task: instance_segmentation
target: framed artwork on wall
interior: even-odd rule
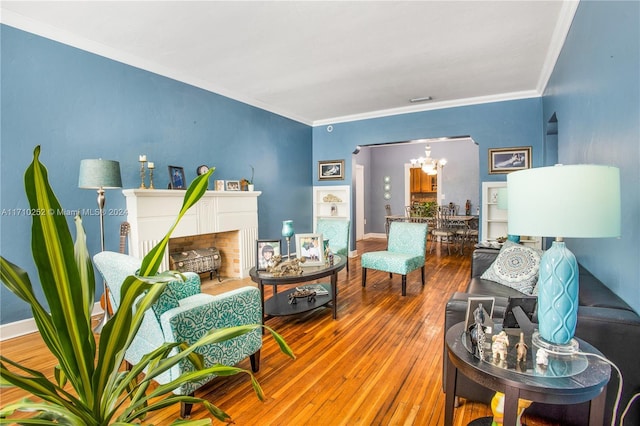
[[[257,240],[256,245],[256,269],[259,271],[263,271],[267,269],[272,258],[277,255],[281,255],[280,240]]]
[[[531,145],[527,147],[497,148],[488,150],[489,158],[489,174],[505,174],[514,171],[527,169],[531,168],[531,154],[532,150]]]
[[[318,161],[318,180],[344,180],[344,172],[345,160],[331,160],[327,161]]]
[[[168,167],[170,178],[170,186],[169,184],[170,189],[186,189],[187,185],[184,171],[183,167],[173,166],[169,165]]]

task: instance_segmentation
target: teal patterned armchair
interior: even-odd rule
[[[223,293],[215,296],[201,292],[199,275],[187,271],[185,281],[174,281],[169,283],[156,303],[145,314],[140,328],[125,356],[125,360],[132,365],[137,364],[144,355],[152,351],[165,342],[185,342],[190,345],[212,329],[251,324],[260,324],[262,320],[261,295],[257,288],[249,286]],[[259,328],[249,333],[221,343],[208,345],[196,350],[203,356],[206,368],[216,364],[233,365],[250,356],[252,371],[258,372],[263,335]],[[117,311],[120,298],[121,286],[127,276],[133,275],[141,268],[141,260],[124,254],[105,251],[95,255],[93,261],[107,283],[113,309]],[[161,384],[166,384],[195,367],[187,360],[155,378]],[[202,381],[186,384],[174,390],[176,394],[194,395],[194,391],[215,377],[213,376]],[[190,414],[191,404],[182,403],[181,408],[181,416],[186,417]]]
[[[425,223],[395,222],[391,222],[388,240],[388,246],[386,251],[380,251],[364,253],[361,257],[362,275],[362,287],[366,286],[367,269],[373,269],[388,272],[391,279],[394,272],[402,275],[402,296],[406,296],[406,274],[421,267],[422,286],[425,282],[425,255],[428,230],[428,225]]]
[[[330,248],[333,253],[341,255],[347,258],[346,270],[349,271],[349,261],[348,263],[350,221],[347,219],[334,219],[318,218],[316,225],[316,233],[321,233],[324,239],[328,239]]]

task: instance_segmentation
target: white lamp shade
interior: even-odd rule
[[[90,189],[100,189],[121,188],[122,185],[119,162],[111,160],[93,159],[86,159],[81,160],[78,184],[79,188]]]
[[[620,177],[619,168],[595,165],[561,165],[523,170],[507,175],[508,203],[508,234],[550,237],[595,238],[621,236]]]

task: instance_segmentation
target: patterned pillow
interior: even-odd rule
[[[507,240],[501,249],[496,259],[490,267],[482,274],[481,278],[493,281],[512,288],[528,295],[532,295],[533,291],[538,279],[540,260],[542,251],[523,246]]]

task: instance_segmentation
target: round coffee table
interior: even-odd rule
[[[464,323],[457,323],[446,332],[447,356],[445,360],[447,367],[445,382],[445,425],[451,425],[453,421],[454,403],[456,392],[456,374],[461,373],[470,379],[488,388],[505,394],[504,411],[504,425],[516,425],[518,399],[554,404],[574,404],[590,401],[590,410],[589,425],[603,425],[606,390],[611,370],[610,365],[596,357],[579,355],[581,359],[576,360],[580,365],[575,374],[565,373],[556,378],[546,375],[524,374],[512,368],[505,368],[478,358],[469,351],[466,339]],[[577,338],[580,352],[602,355],[597,349],[583,340]]]
[[[249,273],[252,280],[258,284],[261,294],[263,313],[263,322],[272,317],[298,314],[312,310],[330,303],[333,311],[333,319],[337,319],[337,273],[346,266],[347,260],[346,256],[334,255],[334,265],[310,266],[304,266],[302,274],[289,276],[275,276],[265,271],[257,271],[255,267],[251,269]],[[315,300],[298,299],[296,303],[290,303],[289,295],[296,291],[295,287],[278,293],[278,286],[299,284],[316,280],[325,277],[330,277],[330,283],[321,283],[312,285],[320,285],[329,292],[325,295],[316,295]],[[273,289],[273,296],[265,302],[264,291],[264,285],[271,285]]]

